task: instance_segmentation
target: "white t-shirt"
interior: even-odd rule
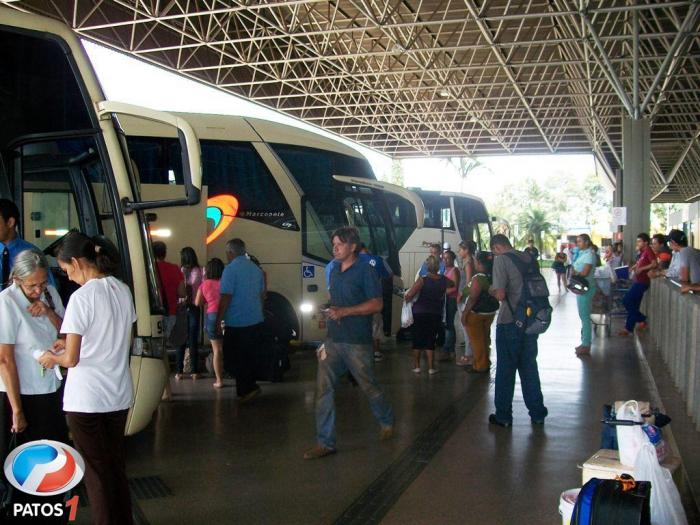
[[[35,395],[52,393],[59,389],[60,383],[52,369],[42,373],[42,367],[32,355],[35,350],[49,350],[57,338],[58,332],[47,316],[34,317],[26,310],[31,304],[19,286],[13,284],[0,293],[0,343],[14,345],[14,354],[20,386],[20,393],[24,395]],[[59,294],[53,286],[49,286],[48,290],[53,300],[56,314],[63,318],[64,310]],[[0,391],[6,392],[5,386],[0,377]],[[42,301],[46,301],[42,295]]]
[[[79,363],[68,371],[65,389],[63,407],[66,412],[102,413],[128,409],[132,404],[133,391],[129,362],[132,326],[136,318],[131,292],[125,284],[112,276],[88,281],[72,295],[68,303],[61,330],[62,334],[77,334],[82,336]]]

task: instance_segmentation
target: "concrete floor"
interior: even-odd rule
[[[377,375],[396,411],[398,435],[390,442],[378,442],[378,428],[360,391],[346,383],[338,390],[338,455],[314,462],[302,461],[303,451],[314,443],[315,357],[310,351],[292,355],[292,369],[281,384],[263,384],[264,395],[245,407],[237,405],[232,387],[214,391],[210,379],[173,381],[174,401],[162,404],[150,428],[128,440],[128,477],[159,476],[173,495],[138,500],[144,523],[159,524],[242,523],[326,524],[330,523],[441,524],[559,523],[558,501],[561,491],[581,485],[580,464],[599,449],[601,406],[615,399],[655,399],[655,386],[632,338],[596,337],[592,356],[579,360],[573,353],[580,327],[573,295],[558,297],[552,328],[540,338],[540,370],[545,401],[550,414],[544,427],[532,427],[517,384],[514,405],[514,426],[510,429],[494,428],[486,423],[493,404],[493,383],[488,377],[468,374],[450,363],[441,363],[440,374],[415,376],[411,370],[410,345],[385,344],[385,360],[376,365]],[[89,513],[80,511],[79,520],[84,521]]]

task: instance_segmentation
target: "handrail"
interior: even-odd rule
[[[700,432],[700,294],[681,294],[679,290],[681,285],[677,280],[653,279],[647,297],[646,310],[650,336],[660,353],[676,386],[679,390],[685,403],[687,414],[694,420],[696,427]]]

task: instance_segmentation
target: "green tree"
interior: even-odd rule
[[[485,169],[491,171],[476,158],[467,156],[468,157],[451,157],[444,160],[456,169],[460,178],[460,192],[464,193],[465,184],[469,175],[479,169]]]
[[[403,166],[401,159],[393,159],[391,167],[391,173],[389,182],[396,185],[404,187],[405,185],[404,181]]]
[[[520,215],[518,222],[520,232],[522,236],[520,240],[525,245],[530,238],[534,239],[535,243],[542,254],[545,248],[550,244],[554,234],[558,232],[558,227],[549,217],[547,212],[538,208],[529,208]]]

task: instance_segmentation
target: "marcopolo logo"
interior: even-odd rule
[[[72,447],[60,442],[48,440],[39,440],[24,444],[14,449],[8,456],[4,465],[4,472],[9,483],[22,492],[36,496],[50,496],[64,493],[77,485],[83,478],[85,466],[82,457]]]

